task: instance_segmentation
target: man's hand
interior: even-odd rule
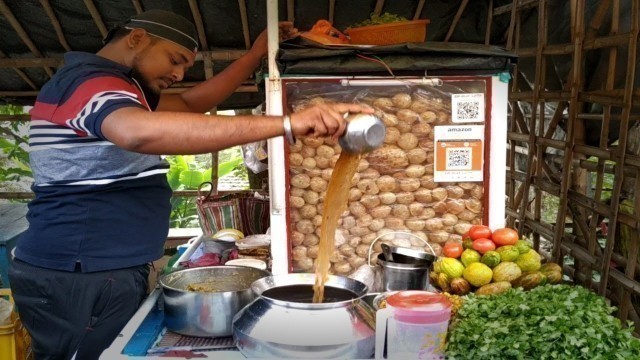
[[[268,49],[268,41],[267,30],[265,29],[256,39],[250,51],[259,56],[260,57],[266,56]],[[294,37],[298,35],[298,29],[294,27],[292,22],[288,22],[279,22],[279,41],[281,42]]]
[[[309,136],[320,137],[331,136],[335,142],[344,133],[346,126],[345,113],[365,113],[370,114],[374,112],[373,109],[365,105],[345,103],[337,103],[335,104],[322,104],[307,108],[298,112],[291,114],[291,125],[294,136]]]

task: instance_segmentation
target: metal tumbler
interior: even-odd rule
[[[359,154],[371,151],[382,145],[384,139],[386,134],[386,129],[382,121],[376,116],[372,114],[359,114],[348,115],[347,120],[347,126],[345,132],[339,139],[339,143],[343,150],[350,153]]]

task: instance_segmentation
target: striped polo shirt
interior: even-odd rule
[[[83,272],[90,272],[129,267],[147,263],[162,256],[169,225],[171,190],[165,178],[169,165],[157,155],[149,155],[132,152],[120,148],[104,137],[101,130],[102,121],[112,112],[123,107],[136,107],[150,111],[156,108],[158,98],[144,90],[131,75],[132,69],[94,54],[72,52],[65,55],[65,64],[42,89],[31,112],[29,143],[30,162],[35,181],[32,187],[36,197],[29,205],[28,219],[30,227],[19,240],[16,249],[16,257],[37,266],[54,269],[72,271],[79,261]]]

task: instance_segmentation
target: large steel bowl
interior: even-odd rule
[[[267,277],[254,282],[252,288],[259,297],[236,314],[233,325],[233,335],[239,350],[248,358],[303,359],[366,359],[373,357],[375,346],[375,314],[373,309],[362,300],[367,292],[367,286],[357,280],[338,276],[330,276],[325,284],[325,299],[323,303],[312,303],[315,274],[287,274]]]
[[[251,284],[255,281],[271,274],[266,271],[250,267],[238,266],[213,266],[180,270],[161,276],[159,282],[163,289],[165,320],[166,327],[170,330],[184,335],[205,337],[230,336],[232,332],[232,322],[234,315],[253,300],[255,296],[251,289]],[[189,286],[206,287],[208,291],[197,291],[189,290]]]

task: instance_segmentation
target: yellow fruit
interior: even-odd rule
[[[493,274],[492,270],[487,265],[477,262],[479,263],[473,263],[463,270],[463,278],[468,281],[472,285],[478,287],[485,285],[491,282]]]
[[[511,262],[503,262],[496,266],[493,270],[493,281],[498,282],[505,281],[510,282],[519,278],[522,274],[521,270],[515,263]]]
[[[524,272],[533,272],[539,270],[541,267],[541,257],[535,250],[531,249],[526,253],[522,254],[514,261],[520,268]]]
[[[452,258],[445,257],[440,260],[440,268],[441,272],[447,274],[450,279],[459,278],[461,277],[464,269],[464,265],[459,260]]]
[[[476,295],[491,295],[503,293],[512,288],[511,282],[505,281],[499,281],[501,282],[492,283],[485,285],[481,287],[476,291]]]

